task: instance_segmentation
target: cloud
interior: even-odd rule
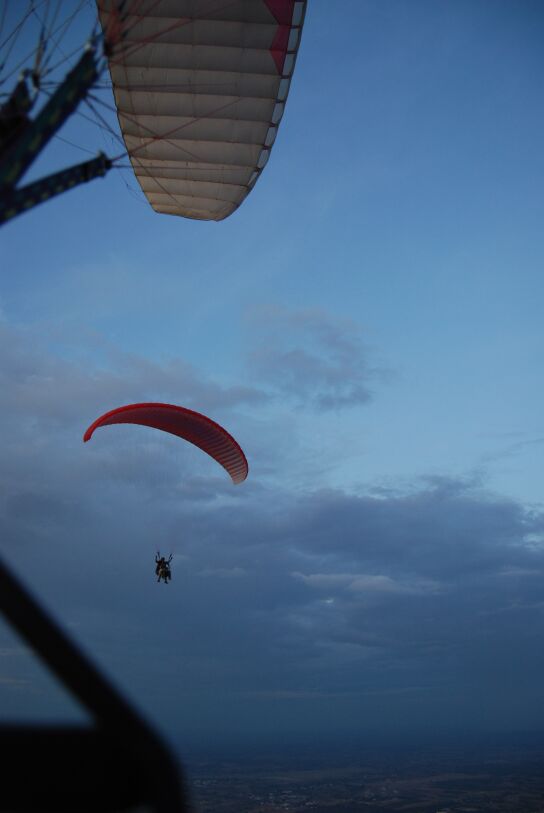
[[[367,403],[372,397],[370,383],[377,373],[368,360],[368,352],[361,341],[358,328],[354,323],[333,318],[323,311],[310,309],[297,311],[278,307],[256,309],[250,317],[254,335],[254,348],[249,357],[250,369],[254,377],[282,396],[292,398],[299,404],[321,411],[335,410]]]
[[[179,703],[181,674],[186,697],[206,695],[209,708],[245,693],[260,692],[262,702],[300,697],[361,698],[383,696],[402,697],[406,686],[432,686],[446,698],[463,686],[467,692],[507,673],[513,686],[540,672],[539,638],[544,632],[544,585],[534,572],[544,570],[544,549],[525,543],[543,530],[544,517],[470,482],[423,481],[408,491],[379,496],[347,494],[337,489],[301,495],[271,488],[229,501],[176,500],[158,495],[150,502],[147,483],[135,481],[128,492],[115,486],[115,507],[101,491],[101,503],[75,488],[69,492],[81,511],[94,507],[84,528],[75,513],[65,513],[63,522],[44,520],[46,526],[29,536],[29,525],[11,511],[0,512],[4,538],[18,542],[10,552],[65,620],[77,626],[78,635],[120,683],[143,700],[155,719],[183,726],[185,705]],[[174,551],[173,582],[157,592],[152,570],[155,547]],[[55,490],[36,478],[36,492]],[[369,721],[378,713],[368,708]]]
[[[115,348],[97,344],[94,360],[85,364],[63,357],[56,346],[53,350],[48,345],[48,339],[59,341],[58,333],[51,335],[44,329],[19,329],[0,323],[0,404],[4,413],[20,420],[24,415],[29,420],[43,424],[79,420],[84,416],[92,417],[109,406],[135,401],[158,400],[181,402],[195,409],[224,411],[243,404],[260,404],[267,398],[259,389],[237,385],[224,388],[208,380],[197,372],[192,365],[180,358],[160,363],[132,354],[123,353]]]
[[[217,477],[215,486],[209,487],[215,472],[207,480],[203,495],[198,475],[201,462],[193,447],[182,456],[178,444],[166,445],[153,433],[139,431],[140,444],[134,441],[134,428],[120,427],[118,432],[109,434],[106,441],[99,436],[84,448],[81,441],[84,428],[102,412],[125,403],[154,400],[178,403],[209,414],[221,422],[226,421],[229,430],[236,434],[236,412],[237,408],[261,404],[266,396],[257,389],[240,385],[222,386],[207,379],[181,358],[158,364],[140,356],[121,353],[116,348],[97,340],[93,358],[79,358],[73,335],[62,338],[59,330],[17,328],[0,322],[0,440],[3,452],[3,464],[0,468],[0,481],[7,514],[30,523],[35,516],[45,524],[54,522],[59,513],[65,513],[76,500],[75,492],[83,486],[79,476],[89,477],[93,466],[99,482],[105,480],[131,485],[138,481],[153,484],[154,490],[165,485],[164,473],[170,471],[170,483],[175,483],[175,472],[183,472],[183,465],[194,465],[196,477],[184,486],[194,499],[215,493],[224,487],[224,481]]]
[[[359,592],[370,593],[416,593],[432,591],[439,589],[439,584],[428,580],[420,580],[402,581],[394,579],[387,575],[352,573],[336,573],[326,574],[322,573],[306,574],[295,572],[292,577],[299,579],[311,587],[332,592],[338,588],[351,591],[355,593]]]
[[[0,676],[0,688],[19,689],[24,689],[31,685],[31,681],[24,679],[20,678],[4,677]]]
[[[508,578],[515,578],[517,579],[525,577],[536,577],[541,578],[543,574],[541,570],[512,566],[508,567],[503,567],[497,575]]]
[[[237,579],[246,576],[247,572],[243,568],[234,566],[230,568],[207,568],[199,572],[198,575],[205,578]]]
[[[520,440],[508,444],[497,450],[481,455],[481,461],[486,464],[492,462],[516,457],[533,448],[544,444],[544,437],[537,436],[529,439]],[[522,433],[510,433],[510,435],[518,436]],[[504,436],[498,436],[502,439]]]

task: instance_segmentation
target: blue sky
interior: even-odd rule
[[[269,164],[248,199],[232,217],[215,225],[153,214],[127,171],[113,173],[36,209],[2,228],[0,294],[2,441],[1,552],[140,708],[176,740],[383,732],[542,729],[543,511],[542,331],[543,11],[539,1],[342,2],[338,7],[312,0],[287,108]],[[237,489],[197,450],[151,439],[142,428],[104,429],[85,447],[80,436],[97,415],[125,402],[167,400],[207,413],[235,435],[249,458],[250,478]],[[55,715],[75,713],[5,630],[0,706],[5,715]],[[119,151],[94,125],[75,117],[62,134],[89,151]],[[174,551],[174,580],[167,590],[153,583],[152,560],[157,546]],[[40,169],[83,160],[84,154],[59,141],[46,150]]]

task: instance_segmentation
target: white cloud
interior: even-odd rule
[[[291,576],[302,581],[307,585],[314,588],[329,591],[334,588],[339,588],[351,591],[355,593],[414,593],[437,592],[441,588],[437,581],[421,579],[410,579],[398,580],[386,575],[378,574],[346,573],[324,573],[306,574],[295,572]]]

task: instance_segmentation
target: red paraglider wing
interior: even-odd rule
[[[83,436],[84,443],[88,441],[98,427],[116,424],[128,423],[146,426],[168,432],[192,443],[204,451],[225,468],[235,484],[245,480],[248,473],[248,464],[244,453],[238,443],[226,430],[209,418],[197,412],[175,405],[159,403],[141,403],[119,407],[104,414],[91,424]]]

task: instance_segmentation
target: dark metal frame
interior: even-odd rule
[[[102,152],[93,159],[73,166],[18,189],[16,185],[29,167],[60,127],[74,111],[99,77],[95,44],[90,43],[79,60],[33,121],[28,115],[33,103],[27,82],[35,81],[33,73],[27,70],[19,80],[10,98],[0,109],[0,225],[21,213],[75,186],[106,174],[113,164]]]
[[[179,765],[162,740],[59,627],[0,560],[0,611],[61,682],[94,718],[95,726],[0,726],[0,763],[3,779],[0,794],[0,810],[13,812],[66,811],[93,813],[145,806],[159,813],[173,813],[187,810],[188,806]]]

